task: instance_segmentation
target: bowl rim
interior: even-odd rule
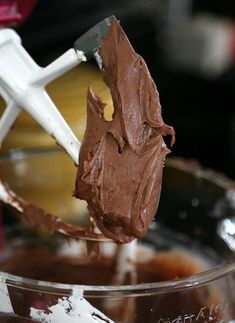
[[[211,269],[198,273],[187,278],[183,278],[161,282],[146,283],[130,285],[123,285],[119,286],[115,285],[109,285],[105,286],[101,285],[89,285],[67,284],[30,279],[0,271],[0,280],[9,286],[30,291],[61,294],[62,295],[66,294],[70,295],[72,290],[75,288],[83,290],[85,296],[106,297],[116,297],[121,295],[122,297],[137,296],[141,296],[143,295],[148,296],[163,293],[170,293],[182,290],[196,288],[213,282],[233,273],[235,270],[235,263],[229,263],[216,266]]]

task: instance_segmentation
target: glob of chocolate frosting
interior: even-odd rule
[[[114,109],[113,120],[107,121],[104,117],[104,110],[105,104],[89,88],[87,96],[87,125],[83,142],[81,147],[76,182],[75,196],[87,201],[90,218],[89,225],[85,228],[74,224],[70,224],[38,207],[27,202],[18,195],[11,191],[9,187],[0,181],[4,195],[8,197],[5,202],[16,208],[21,219],[28,224],[47,229],[50,233],[58,232],[73,238],[101,239],[105,236],[120,244],[129,242],[135,238],[139,238],[144,236],[156,212],[160,194],[164,161],[166,155],[169,151],[165,144],[162,136],[171,134],[171,146],[174,142],[175,136],[173,128],[164,124],[161,115],[161,109],[158,92],[144,61],[139,55],[135,53],[118,22],[113,17],[109,32],[102,42],[100,53],[102,61],[102,71],[104,80],[111,92]],[[97,225],[101,233],[94,230]]]
[[[164,124],[161,114],[161,106],[159,100],[159,95],[155,84],[142,57],[135,53],[119,23],[113,18],[110,29],[106,37],[102,39],[101,47],[99,54],[102,60],[102,71],[104,80],[110,90],[113,102],[114,111],[112,121],[107,121],[104,117],[104,109],[105,105],[92,90],[88,88],[87,101],[87,125],[79,157],[79,166],[76,181],[75,196],[88,202],[89,214],[103,234],[118,243],[126,243],[136,238],[140,238],[144,236],[157,210],[161,187],[163,169],[165,156],[169,151],[164,142],[163,136],[170,134],[172,146],[176,137],[173,128]]]

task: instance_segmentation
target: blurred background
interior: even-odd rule
[[[198,160],[203,166],[210,167],[235,179],[235,32],[235,2],[231,0],[121,0],[117,1],[105,0],[59,0],[55,1],[37,0],[29,0],[32,11],[22,24],[8,23],[16,28],[22,38],[23,44],[38,64],[45,66],[73,45],[74,41],[89,28],[112,13],[119,19],[135,50],[143,56],[155,81],[159,90],[164,121],[168,124],[173,125],[176,131],[176,143],[172,150],[172,155],[185,157]],[[85,64],[70,72],[48,86],[48,91],[69,124],[81,140],[85,125],[86,93],[87,86],[91,84],[104,101],[110,103],[109,93],[102,82],[100,74],[94,63]],[[52,140],[33,121],[28,115],[22,114],[15,127],[4,143],[3,150],[28,146],[52,145]],[[0,4],[11,2],[12,6],[20,10],[26,1],[7,1],[0,0]]]

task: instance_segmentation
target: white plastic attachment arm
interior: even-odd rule
[[[82,52],[78,52],[71,48],[56,60],[46,67],[42,68],[38,66],[27,52],[22,46],[19,36],[12,29],[0,29],[0,93],[5,100],[7,106],[0,120],[0,145],[23,107],[48,133],[54,137],[58,144],[62,146],[72,158],[75,164],[78,164],[78,159],[80,143],[75,136],[50,98],[45,90],[46,85],[86,59]]]
[[[15,103],[15,102],[11,100],[8,104],[5,110],[2,115],[2,116],[0,120],[0,145],[1,145],[3,140],[7,134],[14,123],[19,114],[20,114],[21,110]]]

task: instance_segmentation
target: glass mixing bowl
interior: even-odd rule
[[[86,322],[164,323],[215,322],[235,322],[235,263],[234,259],[235,243],[235,187],[233,182],[212,171],[201,169],[196,163],[179,159],[168,159],[165,167],[160,204],[156,217],[146,237],[138,243],[136,260],[137,266],[137,281],[133,283],[114,284],[113,276],[114,268],[113,252],[114,246],[105,242],[101,242],[101,257],[88,257],[84,251],[85,245],[83,241],[68,241],[60,236],[51,236],[44,232],[20,224],[14,210],[2,204],[3,224],[2,241],[0,255],[0,322]],[[29,151],[17,151],[1,156],[1,177],[7,180],[12,188],[27,200],[36,203],[53,213],[73,222],[79,221],[86,216],[86,206],[72,198],[76,169],[71,160],[59,149]],[[74,314],[80,313],[80,317]]]

